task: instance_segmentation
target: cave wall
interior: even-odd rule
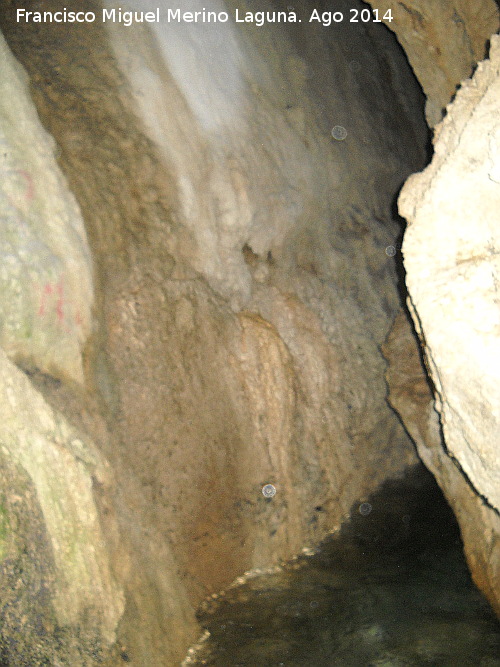
[[[30,508],[8,505],[28,542],[31,513],[38,518],[35,553],[48,565],[38,617],[48,618],[40,628],[29,615],[32,636],[41,637],[39,652],[78,664],[93,664],[96,652],[111,665],[129,658],[140,664],[177,664],[198,631],[193,611],[204,596],[220,590],[247,569],[268,567],[321,540],[347,517],[353,504],[417,460],[409,438],[386,401],[385,362],[380,351],[400,306],[396,270],[388,246],[397,246],[400,232],[391,210],[395,194],[407,176],[425,165],[426,128],[419,113],[424,101],[399,48],[383,27],[360,23],[333,33],[317,26],[152,26],[86,25],[16,24],[10,4],[1,8],[0,28],[29,78],[31,103],[21,82],[12,94],[23,101],[43,148],[41,169],[31,171],[30,137],[20,113],[1,112],[1,127],[10,148],[0,209],[9,223],[13,276],[27,256],[32,264],[16,301],[5,291],[0,308],[14,321],[37,323],[27,335],[1,321],[6,368],[34,407],[67,426],[54,447],[73,473],[98,550],[81,555],[85,577],[99,561],[106,578],[92,599],[84,587],[75,591],[75,616],[60,619],[48,600],[57,599],[60,568],[52,553],[59,534],[45,503],[45,488],[27,462],[4,446],[7,488],[30,487]],[[67,524],[80,522],[67,486],[51,480],[50,491]],[[4,606],[4,643],[26,610],[26,599]],[[25,77],[6,48],[2,54],[4,87]],[[74,644],[77,626],[93,637],[76,658]],[[31,426],[26,442],[28,460],[40,438]],[[266,482],[276,485],[276,497],[267,501],[260,490]],[[109,598],[113,598],[103,632],[95,631]],[[23,411],[13,432],[29,426],[29,410]],[[23,548],[12,538],[8,552],[19,558]],[[55,623],[63,637],[58,646],[50,643]],[[1,586],[3,601],[11,594],[12,577]],[[52,477],[65,479],[64,465],[58,462]],[[37,253],[27,234],[48,246]],[[82,1],[82,9],[99,12],[99,5]],[[234,5],[213,2],[213,8],[233,10]],[[43,9],[60,9],[62,3],[46,2]],[[339,2],[346,13],[356,2]],[[27,581],[40,576],[26,570]]]
[[[64,658],[66,664],[86,664],[90,655],[97,660],[116,642],[116,626],[124,611],[124,592],[112,572],[109,554],[110,533],[106,542],[99,506],[94,496],[94,487],[111,488],[112,476],[108,463],[94,446],[65,420],[62,414],[53,410],[33,386],[29,378],[10,361],[2,350],[0,354],[0,398],[2,409],[0,466],[2,483],[0,499],[1,525],[0,538],[1,568],[0,577],[2,612],[2,655],[7,664],[43,664],[46,659]]]
[[[390,214],[393,196],[407,175],[424,164],[426,128],[418,112],[423,100],[397,44],[380,26],[354,25],[341,39],[321,29],[223,27],[222,39],[205,27],[159,31],[94,24],[67,28],[52,24],[18,25],[8,5],[2,7],[1,26],[11,50],[27,71],[35,111],[54,142],[39,172],[30,172],[36,198],[44,190],[53,207],[68,199],[76,220],[84,220],[72,242],[85,269],[71,266],[75,292],[67,292],[68,309],[63,311],[57,284],[49,294],[40,326],[72,339],[80,372],[69,373],[62,363],[43,363],[49,349],[58,352],[64,344],[46,334],[39,347],[26,345],[22,356],[5,346],[12,374],[32,387],[25,400],[66,422],[99,463],[85,459],[71,444],[75,437],[62,434],[55,446],[74,473],[100,550],[80,557],[105,564],[108,587],[86,606],[85,587],[74,591],[75,617],[59,620],[60,648],[50,643],[51,623],[32,629],[49,658],[93,665],[92,651],[111,663],[130,658],[140,664],[177,664],[198,632],[193,612],[200,601],[251,568],[265,568],[319,542],[327,532],[337,529],[353,507],[382,482],[416,461],[412,444],[387,402],[380,348],[399,306],[395,269],[387,247],[395,244],[400,229]],[[16,170],[2,194],[20,217],[47,238],[55,217],[40,218]],[[56,566],[49,556],[58,539],[34,471],[6,448],[7,465],[17,465],[33,489],[51,573]],[[70,640],[77,628],[96,628],[100,606],[110,593],[114,598],[106,628],[76,659]],[[65,472],[54,466],[51,492],[67,524],[79,521],[66,492],[55,483]],[[9,633],[25,612],[26,599],[3,618],[3,651],[9,652]],[[4,131],[13,146],[28,144],[31,136],[13,122]],[[30,282],[22,306],[32,319],[41,306]],[[92,316],[82,334],[75,322],[78,298]],[[30,258],[41,276],[51,261],[47,253]],[[47,577],[46,599],[58,596],[57,584]],[[277,496],[266,501],[261,487],[274,483]],[[344,126],[348,135],[339,141],[330,134],[334,126]],[[44,187],[59,172],[60,194]],[[34,433],[25,440],[28,453],[38,440]],[[14,169],[30,169],[28,157]],[[11,254],[23,254],[19,239]],[[14,76],[2,67],[7,82]]]
[[[433,388],[423,364],[419,348],[416,343],[414,334],[408,325],[407,316],[402,310],[396,320],[383,350],[389,364],[386,376],[390,390],[389,399],[393,407],[397,410],[417,447],[420,458],[435,477],[454,513],[459,524],[466,558],[475,583],[486,597],[498,615],[500,610],[498,593],[500,589],[499,571],[500,553],[498,536],[500,532],[500,518],[496,510],[483,500],[480,488],[476,489],[469,481],[454,458],[446,448],[448,441],[443,439],[439,413],[436,409]],[[492,470],[496,467],[493,461]]]
[[[498,377],[500,370],[498,291],[498,236],[497,213],[500,200],[498,150],[498,119],[497,102],[500,85],[498,81],[499,45],[496,35],[492,40],[490,58],[479,65],[472,80],[464,82],[439,129],[432,165],[407,181],[399,199],[400,209],[410,221],[403,247],[409,292],[415,318],[419,317],[426,342],[426,357],[436,389],[445,437],[451,453],[455,455],[470,480],[493,506],[500,510],[500,472],[498,468],[499,398]],[[447,325],[436,315],[445,307]]]
[[[57,656],[59,644],[63,642],[66,664],[85,664],[85,655],[98,657],[102,649],[114,645],[116,626],[124,611],[124,592],[112,574],[99,508],[94,495],[94,486],[110,487],[113,474],[101,453],[82,433],[75,430],[61,412],[53,410],[30,380],[35,374],[52,382],[78,383],[84,380],[82,352],[92,327],[93,285],[92,261],[80,210],[55,159],[55,141],[43,129],[29,94],[28,78],[0,35],[1,74],[0,81],[0,133],[2,178],[0,192],[1,321],[0,378],[0,446],[1,472],[0,505],[1,522],[0,539],[1,562],[0,579],[2,618],[2,659],[11,664],[43,664],[44,658]]]
[[[500,28],[498,5],[491,1],[464,3],[451,0],[438,5],[421,0],[403,3],[373,1],[369,3],[383,11],[391,7],[394,21],[387,24],[397,35],[426,94],[426,115],[429,126],[435,126],[433,162],[424,172],[411,177],[400,195],[399,210],[408,222],[403,248],[409,311],[416,331],[411,332],[406,315],[398,315],[383,350],[389,364],[387,375],[391,401],[416,444],[419,455],[436,478],[455,513],[461,529],[465,553],[474,580],[500,615],[500,519],[498,511],[499,468],[498,445],[498,296],[496,259],[498,194],[496,179],[497,71],[496,36],[489,37]],[[490,60],[480,64],[471,81],[467,80],[478,61],[489,54]],[[457,89],[456,101],[449,104]]]
[[[493,0],[441,0],[437,3],[433,0],[407,0],[403,3],[392,0],[370,0],[369,5],[378,9],[382,17],[390,8],[393,21],[385,21],[386,25],[395,32],[426,95],[426,119],[430,127],[435,127],[442,119],[446,108],[455,93],[460,82],[471,76],[477,63],[487,55],[490,36],[498,31],[500,26],[498,4]]]
[[[409,306],[421,337],[425,342],[425,359],[433,383],[446,452],[441,452],[438,478],[455,504],[464,506],[457,512],[465,537],[473,530],[480,533],[465,541],[465,548],[474,577],[499,612],[500,608],[500,463],[498,453],[500,392],[498,380],[500,372],[498,278],[500,266],[498,259],[498,208],[500,204],[498,142],[499,115],[498,111],[500,47],[498,37],[493,35],[489,60],[480,63],[472,79],[463,83],[438,130],[432,163],[424,172],[411,177],[405,185],[399,199],[400,210],[410,222],[403,244],[409,294]],[[475,491],[475,508],[471,513],[464,512],[471,489]],[[482,514],[480,522],[472,520]],[[452,484],[450,476],[458,479]]]
[[[75,381],[83,382],[82,350],[91,332],[91,310],[94,302],[92,263],[82,218],[74,197],[68,190],[55,158],[55,141],[42,128],[28,91],[28,77],[12,56],[3,38],[0,43],[0,52],[4,73],[1,81],[0,100],[2,124],[0,138],[2,181],[0,248],[1,327],[0,332],[1,347],[19,364],[29,367],[35,357],[38,369]]]

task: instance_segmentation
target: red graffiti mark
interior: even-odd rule
[[[27,171],[23,170],[17,170],[17,173],[21,175],[25,179],[26,183],[25,199],[28,201],[32,201],[34,197],[34,185],[32,177]]]
[[[64,292],[62,280],[56,286],[58,297],[56,305],[56,312],[58,320],[61,324],[64,320]]]
[[[57,283],[46,283],[43,288],[40,304],[38,311],[38,316],[43,316],[45,315],[50,298],[55,292],[57,295],[57,300],[55,304],[55,311],[57,319],[61,325],[64,321],[64,287],[62,279]]]
[[[49,297],[53,292],[53,288],[51,283],[46,283],[43,289],[41,301],[38,313],[39,316],[43,316],[45,313],[46,303],[48,295]]]
[[[71,306],[71,302],[66,299],[64,292],[64,286],[63,277],[56,283],[52,282],[48,282],[44,284],[42,289],[39,307],[37,313],[40,317],[44,316],[49,312],[55,313],[59,325],[66,333],[71,334],[70,328],[67,324],[71,325],[69,321],[68,310],[68,305]],[[74,315],[73,324],[79,327],[83,326],[83,318],[79,309],[77,309]]]

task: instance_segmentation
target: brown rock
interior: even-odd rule
[[[426,110],[427,121],[432,128],[441,120],[446,107],[452,98],[460,82],[471,75],[477,62],[485,58],[489,39],[500,27],[499,10],[494,0],[482,0],[476,3],[465,0],[407,0],[403,3],[392,0],[369,0],[372,7],[378,9],[381,18],[390,8],[392,12],[392,22],[386,21],[386,25],[395,32],[404,50],[427,97]]]

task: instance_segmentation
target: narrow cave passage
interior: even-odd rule
[[[394,203],[405,180],[431,160],[428,120],[440,117],[442,98],[427,99],[392,31],[373,21],[324,25],[304,20],[316,7],[307,0],[300,7],[301,23],[240,24],[231,20],[201,26],[190,20],[133,26],[99,20],[75,25],[15,20],[20,1],[0,1],[1,56],[0,141],[3,180],[0,189],[0,389],[6,417],[0,424],[0,467],[5,494],[0,496],[0,653],[5,667],[52,664],[155,667],[185,664],[258,667],[499,666],[500,634],[491,608],[472,583],[463,554],[491,604],[495,602],[494,578],[484,554],[493,553],[489,515],[444,447],[420,348],[406,309],[402,245],[404,224]],[[431,29],[419,10],[392,3],[410,22],[400,40]],[[374,17],[359,0],[336,0],[334,10]],[[110,3],[104,0],[78,0],[84,11],[99,18]],[[241,8],[236,0],[206,0],[229,17]],[[450,6],[445,25],[460,31],[465,23]],[[211,636],[196,653],[185,654],[205,628]],[[61,11],[63,0],[46,0],[44,10]],[[285,0],[276,0],[275,10],[294,14]],[[150,6],[147,0],[129,0],[139,10]],[[320,1],[321,11],[330,12],[332,3]],[[447,502],[422,460],[444,489]]]

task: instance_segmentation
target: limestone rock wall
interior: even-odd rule
[[[422,346],[435,397],[435,411],[417,352],[417,344],[403,315],[398,318],[384,349],[391,365],[387,374],[391,400],[416,444],[420,456],[435,476],[459,521],[466,555],[475,581],[499,614],[500,569],[499,536],[498,376],[498,262],[496,258],[498,191],[496,138],[498,118],[495,100],[498,93],[498,37],[491,37],[491,61],[480,64],[472,81],[465,81],[441,124],[444,109],[462,80],[470,76],[478,60],[485,56],[491,34],[500,27],[497,3],[431,2],[416,0],[404,3],[374,1],[369,4],[383,12],[390,8],[394,20],[386,25],[395,31],[426,94],[426,115],[429,126],[435,126],[435,153],[431,165],[423,173],[412,176],[402,191],[398,208],[408,222],[403,247],[410,310]]]
[[[486,596],[496,613],[500,616],[500,539],[500,518],[498,512],[484,501],[468,480],[449,451],[444,448],[439,414],[436,410],[433,389],[422,364],[418,345],[405,313],[400,311],[383,350],[389,364],[386,375],[390,391],[389,400],[402,419],[416,445],[420,458],[435,477],[457,518],[460,527],[466,558],[475,583]]]
[[[491,35],[497,32],[500,27],[499,9],[494,0],[439,0],[408,0],[404,2],[396,2],[392,0],[370,0],[371,7],[378,8],[382,17],[389,8],[392,12],[392,21],[385,24],[395,32],[419,80],[426,95],[426,116],[429,126],[433,127],[442,119],[444,110],[452,98],[460,82],[471,75],[477,62],[486,56],[488,43]]]
[[[42,664],[46,659],[67,664],[93,664],[92,660],[106,653],[116,640],[116,629],[124,608],[124,596],[112,573],[109,554],[93,489],[96,484],[107,489],[112,486],[113,478],[108,465],[96,448],[69,424],[60,413],[53,411],[27,377],[0,351],[0,399],[2,417],[0,427],[1,488],[0,497],[1,530],[0,551],[1,556],[0,585],[1,615],[0,648],[11,664]]]
[[[497,102],[500,87],[498,37],[492,39],[491,59],[480,64],[473,79],[464,83],[439,130],[433,162],[425,171],[410,178],[402,191],[399,202],[401,212],[409,221],[403,247],[411,304],[425,339],[427,360],[436,389],[446,443],[451,454],[456,457],[469,479],[491,505],[500,510],[500,472],[498,452],[500,390],[498,383],[500,372],[500,314],[498,305],[499,243],[497,213],[500,202],[499,132],[500,123]]]
[[[411,74],[391,39],[380,26],[344,22],[341,34],[307,22],[313,4],[307,2],[297,16],[306,22],[299,29],[282,24],[258,27],[231,22],[214,24],[152,23],[153,37],[132,26],[125,31],[118,24],[106,24],[120,69],[130,84],[127,105],[140,116],[149,139],[156,144],[163,163],[169,169],[176,200],[176,222],[182,232],[173,231],[164,238],[169,252],[201,274],[235,311],[248,306],[253,295],[269,273],[265,266],[269,253],[293,272],[294,262],[307,271],[330,275],[343,270],[345,245],[340,233],[337,248],[330,248],[337,231],[331,221],[352,218],[354,225],[370,224],[380,244],[394,232],[386,192],[395,191],[402,184],[400,164],[423,159],[424,125],[413,118],[412,106],[422,102],[417,90],[404,93]],[[239,3],[195,0],[191,10],[227,11],[232,18]],[[368,281],[356,291],[369,311],[379,300]],[[399,132],[415,143],[411,149],[394,139],[382,165],[379,158],[389,135],[396,137]],[[243,248],[249,248],[259,262],[256,278]],[[396,91],[391,107],[383,99],[384,87]],[[331,133],[334,126],[346,131],[346,139],[335,140]],[[372,254],[380,259],[380,271],[388,263],[384,252]],[[339,7],[348,17],[351,3],[340,0]],[[131,4],[139,10],[154,4],[138,0]],[[286,9],[286,3],[277,3],[271,9]]]
[[[115,644],[117,626],[124,609],[123,591],[113,575],[99,507],[94,496],[94,485],[110,489],[114,479],[105,459],[88,437],[73,428],[61,413],[52,409],[29,379],[38,376],[58,385],[63,380],[75,386],[84,382],[83,351],[92,329],[93,283],[92,262],[80,210],[55,160],[55,142],[42,127],[28,91],[28,78],[0,34],[0,354],[0,512],[1,516],[0,547],[0,652],[10,664],[41,664],[48,659],[53,664],[91,664]]]
[[[114,482],[91,487],[101,520],[115,528],[103,531],[111,571],[126,602],[118,624],[115,651],[141,664],[177,664],[198,633],[193,611],[205,595],[215,593],[249,568],[266,567],[315,544],[341,524],[353,507],[385,480],[417,461],[413,446],[387,402],[380,347],[399,308],[396,273],[389,246],[396,244],[400,230],[391,213],[393,197],[407,175],[425,164],[426,127],[418,110],[424,102],[400,49],[380,26],[351,24],[343,34],[314,26],[233,27],[171,26],[166,32],[94,24],[63,31],[55,24],[19,25],[5,5],[0,18],[9,46],[28,72],[37,113],[58,145],[58,163],[81,209],[95,267],[92,335],[85,350],[84,386],[54,381],[50,368],[25,369],[53,410],[83,432],[109,466]],[[272,482],[278,491],[271,501],[263,497],[262,486]],[[97,4],[82,2],[82,9],[100,11]],[[62,3],[47,1],[43,9],[59,9]]]
[[[93,282],[91,257],[80,211],[56,163],[54,141],[43,129],[29,96],[26,74],[12,56],[4,40],[0,36],[0,57],[2,64],[0,79],[0,164],[1,174],[0,197],[0,288],[2,295],[0,303],[0,343],[11,358],[27,367],[32,366],[56,376],[83,382],[82,350],[91,332],[91,311],[93,303]]]
[[[498,446],[500,432],[499,407],[500,311],[498,302],[499,246],[498,208],[500,204],[498,141],[499,115],[498,111],[500,47],[498,37],[493,36],[490,59],[480,64],[473,78],[463,84],[444,121],[438,126],[434,158],[427,170],[411,177],[405,185],[399,199],[400,212],[409,220],[403,247],[409,294],[408,304],[425,351],[426,364],[434,386],[436,403],[446,450],[437,447],[437,424],[422,426],[416,440],[422,457],[433,471],[455,510],[464,537],[465,549],[474,578],[498,612],[500,608],[500,557],[499,553],[500,465]],[[398,406],[398,398],[393,400],[403,416],[408,411],[408,405]],[[432,416],[429,405],[421,422]],[[411,433],[413,420],[403,417]]]

